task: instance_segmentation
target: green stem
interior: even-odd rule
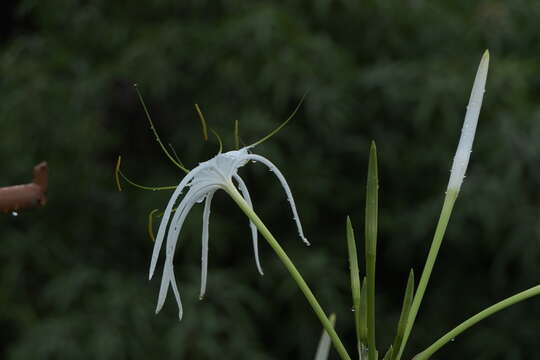
[[[446,194],[434,236],[418,286],[418,288],[414,296],[405,330],[404,336],[396,360],[400,360],[404,349],[409,337],[422,301],[426,289],[444,236],[455,201],[458,195],[458,191],[456,190],[449,189]]]
[[[340,356],[342,360],[351,360],[351,359],[330,321],[309,287],[293,263],[274,237],[262,221],[250,207],[232,184],[224,190],[226,191],[257,228],[260,233],[267,241],[285,266],[305,296],[322,325],[329,335],[333,344]]]
[[[451,341],[457,336],[472,326],[484,319],[510,306],[529,298],[540,294],[540,285],[536,286],[514,295],[499,302],[489,307],[468,319],[450,331],[426,349],[414,357],[414,360],[426,360],[447,343]]]

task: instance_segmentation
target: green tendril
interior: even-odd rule
[[[141,185],[136,183],[128,178],[126,175],[124,175],[120,168],[121,162],[121,156],[118,156],[117,164],[115,170],[115,177],[117,186],[120,192],[122,189],[120,181],[120,177],[128,183],[134,187],[144,190],[158,191],[163,190],[173,190],[178,186],[150,187]]]
[[[267,140],[280,131],[296,114],[304,101],[307,94],[307,91],[302,97],[294,110],[288,118],[276,128],[267,135],[261,139],[254,143],[249,146],[250,147],[254,147],[258,145]]]
[[[156,138],[156,139],[160,146],[163,151],[166,155],[176,166],[184,171],[184,172],[189,173],[189,170],[180,163],[175,160],[168,151],[162,142],[158,134],[150,115],[141,93],[138,88],[138,84],[134,84],[135,89],[139,98],[141,104],[143,108],[148,121],[149,121],[151,129]]]
[[[210,130],[216,137],[218,141],[219,145],[219,154],[222,153],[223,148],[223,144],[221,138],[217,132],[214,129],[210,128]]]
[[[198,104],[195,104],[195,107],[198,114],[199,118],[201,122],[202,129],[203,135],[205,141],[208,141],[208,136],[207,123],[203,114]]]

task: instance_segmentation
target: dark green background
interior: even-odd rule
[[[326,310],[337,312],[337,328],[353,355],[354,335],[344,231],[345,215],[350,214],[362,240],[365,174],[370,139],[378,143],[381,182],[377,306],[379,351],[385,351],[393,336],[409,267],[420,273],[439,213],[472,82],[483,50],[490,48],[491,62],[486,94],[469,171],[406,354],[407,360],[462,320],[494,302],[539,282],[540,268],[540,100],[539,1],[375,1],[331,0],[274,2],[242,1],[115,1],[29,0],[3,3],[0,45],[0,186],[29,182],[33,165],[47,159],[50,169],[49,204],[43,208],[0,216],[0,359],[312,359],[321,328],[306,302],[269,247],[261,241],[262,260],[266,275],[259,278],[253,260],[247,220],[222,192],[215,197],[210,226],[210,263],[207,299],[199,303],[201,207],[196,208],[188,219],[176,257],[176,272],[185,304],[185,319],[179,324],[171,297],[160,315],[153,315],[160,280],[146,281],[152,243],[146,233],[146,216],[151,209],[165,206],[169,193],[114,190],[113,169],[117,155],[124,154],[124,170],[143,185],[175,185],[184,175],[165,158],[154,140],[131,84],[138,82],[164,140],[173,144],[182,159],[190,168],[216,154],[216,141],[203,142],[193,103],[200,103],[211,126],[223,136],[227,150],[233,148],[233,120],[239,120],[242,140],[250,144],[269,132],[290,113],[306,90],[310,91],[296,118],[281,133],[255,150],[277,164],[289,180],[311,247],[304,247],[298,237],[280,184],[260,165],[251,164],[241,171],[250,188],[256,208],[308,280]],[[442,350],[434,359],[520,359],[538,356],[540,299],[533,299],[484,322]]]

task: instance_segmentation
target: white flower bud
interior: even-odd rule
[[[459,191],[465,175],[469,160],[478,120],[484,94],[489,64],[489,52],[487,49],[483,55],[478,68],[467,109],[460,139],[455,155],[448,185],[448,190]]]

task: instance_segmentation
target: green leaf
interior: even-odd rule
[[[366,277],[364,277],[360,294],[360,309],[359,313],[360,323],[360,343],[366,346],[368,342],[367,317],[367,292],[366,290],[367,286],[367,282]]]
[[[393,346],[394,349],[400,349],[407,323],[409,319],[409,315],[412,303],[414,292],[414,271],[411,269],[410,271],[404,296],[400,318],[398,322],[397,331]],[[393,360],[396,358],[393,355],[391,358]],[[396,354],[397,357],[397,351]]]
[[[393,356],[393,346],[391,345],[390,347],[383,358],[383,360],[391,360]]]
[[[361,341],[360,335],[361,331],[360,329],[361,325],[360,310],[361,285],[360,282],[358,261],[357,254],[357,249],[355,239],[354,232],[351,221],[349,217],[347,217],[346,228],[347,243],[348,247],[350,271],[351,290],[352,292],[353,307],[355,322],[357,338],[357,342]]]
[[[376,360],[375,311],[375,275],[376,255],[377,237],[378,215],[378,180],[377,155],[375,142],[371,142],[367,179],[366,200],[365,225],[365,247],[367,286],[367,312],[368,348],[369,360]]]

